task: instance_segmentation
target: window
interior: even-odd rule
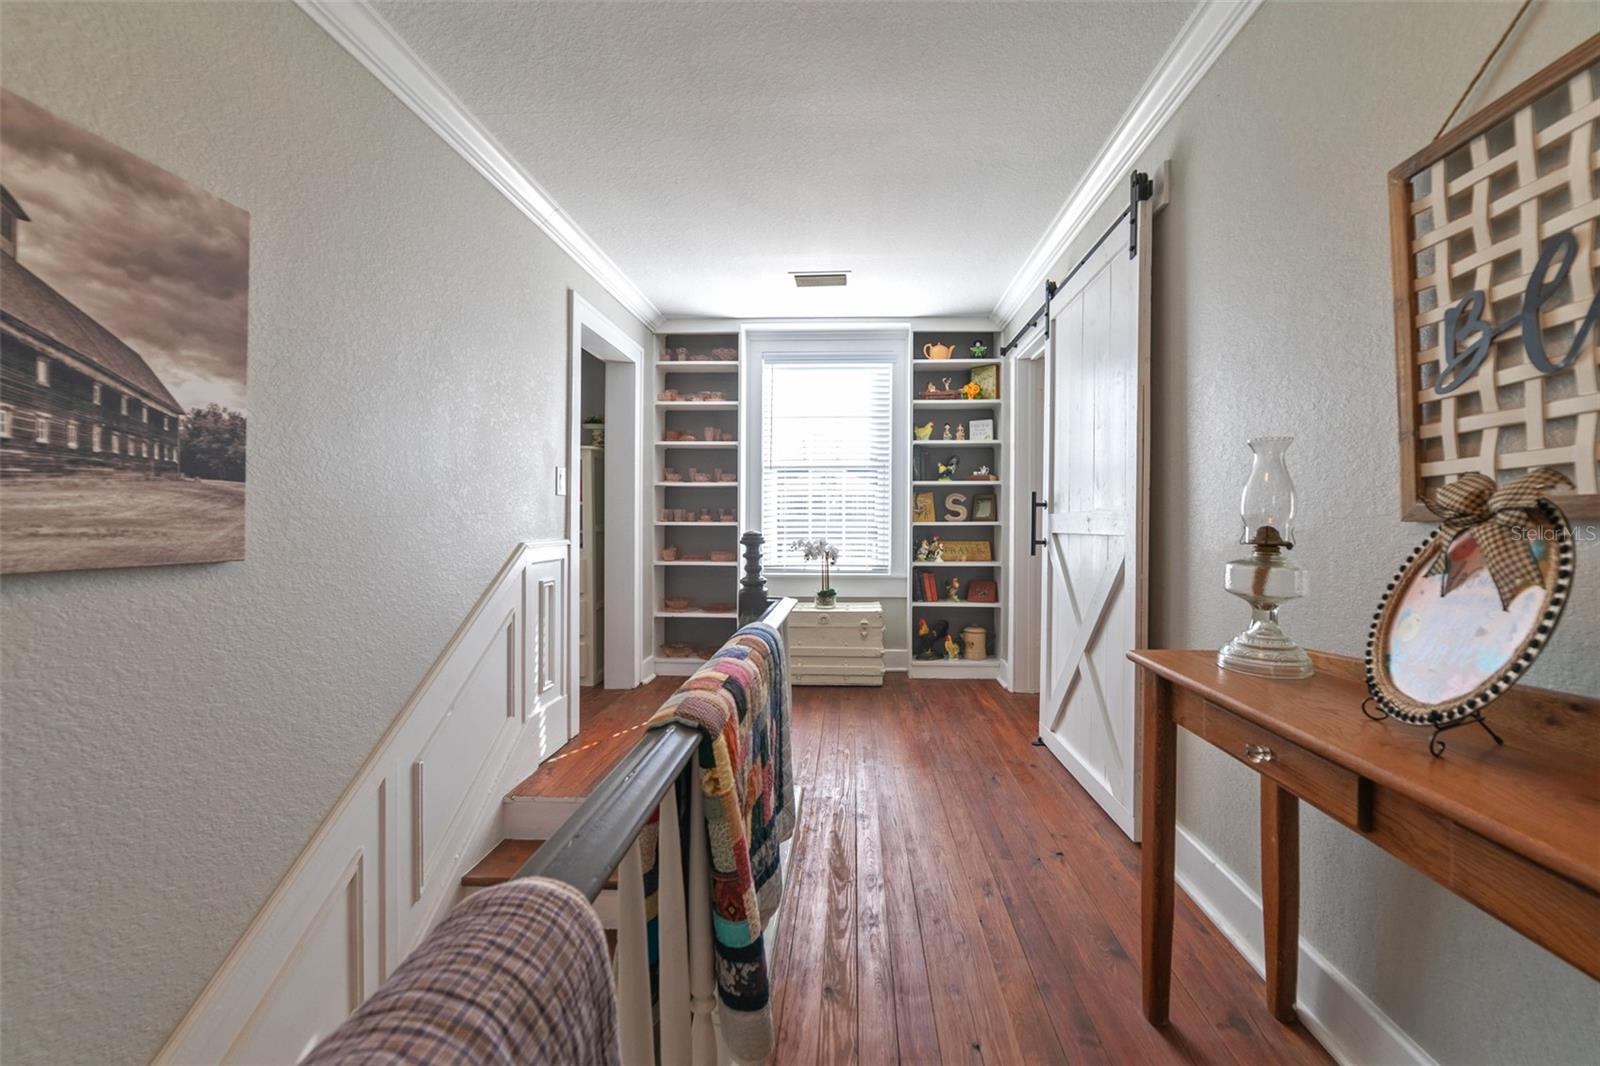
[[[71,449],[77,449],[79,445],[79,428],[77,420],[73,419],[68,419],[65,424],[66,430],[66,446]]]
[[[103,431],[101,426],[97,424],[92,426],[91,433],[91,441],[92,451],[96,453],[102,451],[103,445]]]
[[[893,570],[895,528],[894,395],[895,363],[891,356],[833,354],[789,354],[770,350],[762,357],[760,511],[770,565],[776,571],[814,569],[791,545],[796,539],[824,537],[841,550],[836,573],[889,575]]]
[[[129,415],[129,398],[126,394],[120,396],[120,413],[124,416]]]
[[[170,431],[170,417],[163,415],[162,422],[162,427],[163,431]]]
[[[34,420],[36,444],[48,444],[50,440],[50,421],[49,416],[41,412],[36,412]]]
[[[146,440],[140,440],[140,452],[142,458],[149,458],[149,442]]]
[[[43,356],[36,357],[35,373],[36,383],[39,385],[48,387],[50,384],[50,368],[48,358]]]
[[[119,433],[113,432],[111,435],[111,450],[113,454],[120,454],[121,450],[121,439]]]
[[[0,407],[0,438],[10,438],[13,434],[13,410],[9,407]]]
[[[102,385],[97,382],[92,383],[92,403],[97,407],[102,404]]]
[[[149,420],[149,410],[148,405],[141,403],[141,421],[148,424]]]

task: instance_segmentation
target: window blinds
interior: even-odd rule
[[[887,359],[769,359],[763,364],[761,506],[768,564],[779,571],[812,567],[790,546],[796,539],[825,538],[841,550],[837,573],[889,573],[891,563],[893,486],[892,482],[893,366]]]

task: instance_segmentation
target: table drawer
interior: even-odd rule
[[[1270,778],[1290,792],[1352,828],[1365,829],[1370,825],[1370,800],[1365,784],[1359,775],[1225,709],[1208,701],[1202,704],[1202,734],[1206,740],[1251,768]]]

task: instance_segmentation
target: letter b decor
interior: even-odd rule
[[[1403,519],[1431,521],[1422,499],[1453,479],[1473,471],[1504,482],[1542,465],[1564,472],[1577,488],[1557,500],[1570,518],[1600,518],[1600,269],[1595,237],[1600,223],[1600,169],[1593,130],[1600,119],[1600,35],[1590,39],[1389,172]]]

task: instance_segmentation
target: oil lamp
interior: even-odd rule
[[[1241,498],[1242,535],[1239,542],[1253,547],[1250,555],[1224,564],[1224,588],[1248,603],[1252,611],[1250,626],[1218,651],[1218,666],[1231,671],[1263,677],[1293,679],[1311,677],[1313,669],[1307,653],[1283,632],[1278,621],[1279,606],[1308,593],[1307,572],[1284,554],[1294,545],[1295,493],[1284,457],[1293,437],[1259,437],[1246,441],[1253,453],[1252,469]]]

